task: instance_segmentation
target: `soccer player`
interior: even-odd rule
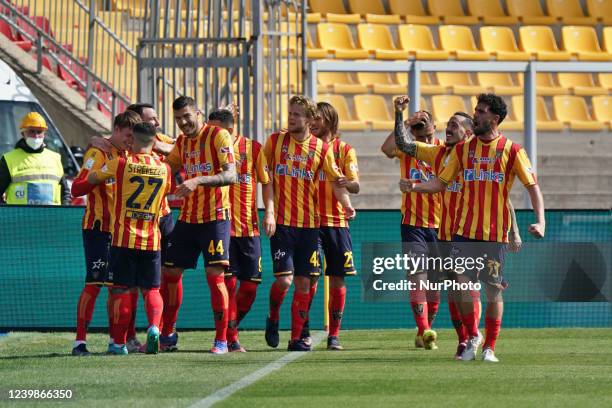
[[[308,309],[310,301],[310,277],[320,274],[320,264],[318,248],[318,228],[320,223],[318,205],[317,174],[321,169],[328,180],[333,181],[334,194],[344,208],[347,219],[352,219],[355,215],[346,188],[337,184],[345,182],[334,161],[332,149],[320,139],[310,134],[310,125],[316,114],[316,105],[309,98],[302,96],[294,96],[289,100],[288,115],[288,131],[275,133],[270,136],[264,146],[264,152],[273,174],[274,192],[274,203],[276,218],[276,230],[270,241],[275,279],[270,291],[270,308],[266,323],[266,343],[272,347],[277,347],[279,342],[278,328],[280,307],[295,274],[295,286],[292,307],[291,339],[288,346],[288,351],[310,351],[310,345],[303,342],[301,336],[304,323],[308,318]]]
[[[275,231],[273,187],[269,175],[268,165],[260,143],[239,135],[234,127],[238,111],[237,105],[233,112],[226,109],[219,109],[209,113],[208,124],[226,129],[232,135],[238,183],[230,185],[229,192],[232,212],[229,267],[225,275],[225,282],[229,297],[227,338],[229,352],[245,352],[238,339],[238,325],[249,311],[255,299],[258,286],[261,282],[261,248],[257,208],[257,183],[261,183],[265,210],[264,221],[264,231],[269,238]],[[237,291],[237,281],[241,281]]]
[[[401,225],[401,237],[406,249],[415,256],[427,256],[436,244],[437,229],[439,225],[440,203],[440,195],[428,195],[411,192],[403,193],[401,212],[402,216]],[[437,333],[430,329],[439,308],[439,291],[430,290],[426,291],[417,286],[409,292],[411,306],[417,327],[417,333],[415,339],[415,348],[436,349]],[[442,165],[441,159],[429,164],[404,153],[396,147],[394,132],[391,132],[381,147],[382,152],[389,158],[397,157],[400,161],[400,168],[401,178],[408,178],[417,183],[425,182],[434,176],[438,172]],[[421,142],[434,145],[442,145],[441,141],[434,136],[435,127],[431,113],[424,111],[419,111],[414,114],[407,123],[414,138]],[[409,272],[408,280],[418,285],[428,279],[435,280],[435,271],[419,270]]]
[[[514,179],[518,177],[528,191],[537,221],[530,225],[528,231],[537,238],[543,237],[545,232],[544,202],[529,160],[524,149],[501,134],[498,127],[507,114],[507,107],[502,98],[493,94],[480,94],[478,98],[474,116],[474,131],[475,137],[454,147],[441,174],[425,183],[403,182],[403,188],[408,191],[436,194],[444,190],[459,174],[463,174],[464,184],[456,220],[453,251],[459,256],[471,258],[486,257],[486,264],[483,270],[468,270],[457,277],[460,282],[475,281],[479,279],[484,282],[487,301],[485,316],[486,337],[482,355],[484,361],[497,362],[494,349],[501,325],[503,310],[502,291],[506,285],[503,275],[506,246],[511,221],[508,205],[508,199]],[[463,313],[462,319],[470,336],[465,350],[462,354],[462,361],[474,360],[482,339],[474,318],[463,320]]]
[[[76,338],[72,351],[73,356],[90,355],[86,345],[87,329],[93,315],[96,300],[102,286],[109,286],[111,282],[108,275],[108,256],[111,240],[111,207],[114,179],[108,179],[105,184],[95,185],[87,183],[87,178],[90,172],[98,170],[105,166],[107,162],[124,154],[129,148],[132,142],[133,127],[142,120],[135,112],[124,112],[115,117],[113,123],[113,131],[109,140],[110,148],[107,152],[91,146],[85,153],[81,170],[72,185],[71,192],[74,197],[82,196],[87,194],[87,203],[82,222],[82,234],[86,265],[86,273],[85,286],[79,298],[77,309],[77,329]],[[110,327],[110,311],[109,313],[109,331]]]
[[[176,196],[184,199],[179,218],[171,235],[165,265],[168,269],[165,278],[168,282],[168,298],[176,300],[164,308],[163,331],[160,340],[163,347],[176,347],[178,336],[174,329],[182,299],[182,276],[184,269],[195,269],[200,253],[204,255],[206,277],[209,286],[216,331],[214,344],[210,351],[215,354],[223,354],[227,352],[228,294],[224,279],[224,273],[229,264],[230,218],[229,185],[237,181],[232,140],[230,135],[225,129],[203,123],[202,116],[193,98],[182,96],[174,101],[173,106],[175,121],[182,133],[177,139],[173,149],[166,159],[174,174],[182,165],[186,173],[186,180],[176,188]]]
[[[160,212],[163,200],[170,186],[171,175],[168,165],[163,162],[151,151],[155,141],[156,127],[148,123],[138,123],[134,128],[132,150],[126,156],[113,159],[101,169],[90,173],[87,179],[90,184],[100,184],[111,178],[116,181],[113,206],[112,244],[109,255],[109,273],[112,277],[111,299],[113,316],[113,344],[109,349],[108,354],[125,355],[129,353],[126,346],[128,326],[132,317],[132,303],[130,291],[138,287],[143,293],[148,321],[146,352],[155,355],[159,349],[159,327],[164,303],[159,292],[160,280],[161,235],[159,227]]]
[[[338,337],[345,305],[346,289],[344,277],[356,275],[353,259],[352,244],[349,228],[344,209],[333,193],[333,183],[327,179],[325,172],[320,171],[318,175],[319,207],[320,222],[319,235],[319,248],[324,254],[326,267],[324,273],[329,276],[329,302],[328,306],[329,320],[329,330],[327,344],[328,350],[342,350]],[[318,102],[316,115],[310,126],[311,133],[329,145],[340,172],[345,176],[338,185],[346,188],[349,193],[357,194],[360,190],[356,152],[349,144],[341,140],[338,134],[338,114],[334,107],[326,102]],[[313,286],[311,281],[311,303],[316,289],[316,278]]]

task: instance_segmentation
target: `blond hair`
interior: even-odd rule
[[[301,106],[304,110],[305,115],[308,119],[312,119],[316,116],[317,107],[314,102],[309,98],[305,96],[301,95],[295,95],[290,98],[289,102],[289,106],[296,105]]]

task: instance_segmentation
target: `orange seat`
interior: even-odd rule
[[[576,26],[566,26],[562,28],[562,34],[564,46],[567,51],[575,55],[579,60],[606,61],[612,60],[612,53],[601,51],[595,30],[593,27]]]
[[[407,59],[409,57],[409,53],[403,50],[397,49],[393,41],[390,30],[386,25],[378,24],[371,24],[359,24],[357,27],[358,38],[361,46],[364,50],[368,50],[371,54],[375,55],[376,59],[395,60]]]
[[[459,60],[488,60],[490,56],[486,52],[478,50],[475,44],[470,28],[465,26],[446,25],[448,26],[440,26],[439,29],[440,42],[443,49],[451,52]]]
[[[597,18],[592,16],[585,16],[582,10],[582,7],[579,0],[546,0],[546,3],[549,15],[561,20],[563,24],[582,25],[595,25],[597,22]]]
[[[354,42],[348,26],[344,24],[334,23],[319,23],[317,26],[317,35],[321,46],[327,53],[331,53],[337,58],[362,59],[368,58],[368,51],[357,47]]]
[[[569,89],[573,94],[590,96],[595,95],[605,95],[609,92],[605,88],[596,85],[591,74],[589,73],[563,73],[561,72],[557,74],[559,82],[562,88]]]
[[[524,50],[529,53],[536,56],[538,60],[570,60],[572,55],[568,52],[559,50],[552,32],[551,28],[546,26],[524,26],[519,29],[521,45]]]
[[[516,16],[509,16],[505,14],[498,0],[468,0],[467,3],[470,14],[477,17],[482,20],[484,24],[497,25],[510,25],[517,24],[519,20]]]
[[[339,129],[347,131],[354,130],[364,130],[368,127],[365,122],[355,119],[344,96],[338,95],[325,94],[323,95],[318,95],[318,100],[330,103],[337,111],[339,119]]]
[[[562,130],[564,126],[562,122],[554,119],[549,113],[543,97],[538,96],[536,99],[536,128],[539,130],[558,131]],[[524,122],[524,96],[514,96],[511,98],[514,115],[517,121]]]
[[[539,0],[536,1],[532,0],[507,0],[506,2],[508,9],[510,15],[518,17],[522,22],[524,24],[551,25],[556,22],[556,18],[551,16],[545,15],[543,11]]]
[[[381,95],[355,95],[354,100],[357,117],[361,120],[371,125],[373,130],[392,130],[394,126],[394,119],[390,110],[390,104]]]
[[[398,32],[400,47],[404,50],[408,52],[417,59],[426,60],[448,59],[450,55],[449,51],[438,49],[434,43],[433,37],[429,27],[422,25],[407,24],[398,26]]]
[[[579,96],[562,95],[562,96],[553,96],[553,104],[557,118],[561,121],[569,124],[570,128],[574,130],[579,130],[596,131],[605,129],[605,125],[594,120],[590,114],[585,99]]]
[[[435,25],[439,22],[439,18],[436,16],[428,15],[425,11],[421,1],[392,0],[388,0],[391,13],[401,16],[403,16],[405,22],[411,24]]]
[[[478,23],[478,17],[465,14],[462,7],[460,0],[428,0],[429,11],[430,11],[432,15],[439,17],[446,24],[459,24],[472,25]]]
[[[527,53],[519,50],[513,33],[511,29],[507,27],[501,27],[487,26],[480,28],[480,37],[483,50],[487,52],[498,60],[503,61],[525,61],[530,59],[530,55]]]
[[[348,4],[351,12],[363,16],[368,23],[381,24],[399,24],[401,20],[400,16],[395,14],[386,14],[384,7],[380,0],[348,0]]]

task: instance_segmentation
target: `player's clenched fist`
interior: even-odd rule
[[[400,190],[404,193],[412,192],[414,187],[414,183],[407,179],[401,179],[399,183]]]
[[[186,180],[183,183],[176,188],[175,195],[180,198],[186,197],[196,190],[196,189],[199,184],[199,182],[197,178],[194,178]]]
[[[344,207],[345,213],[346,218],[349,220],[354,220],[356,216],[356,210],[352,207]]]
[[[405,110],[410,100],[410,98],[409,97],[404,95],[405,96],[400,96],[394,99],[394,106],[396,111],[400,112]]]
[[[545,224],[543,223],[534,223],[529,226],[528,232],[533,236],[536,238],[543,238],[545,233]]]

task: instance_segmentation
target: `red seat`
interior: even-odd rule
[[[7,37],[10,41],[14,43],[28,53],[32,48],[32,42],[30,41],[20,39],[16,36],[13,33],[11,26],[3,20],[0,20],[0,33]]]

